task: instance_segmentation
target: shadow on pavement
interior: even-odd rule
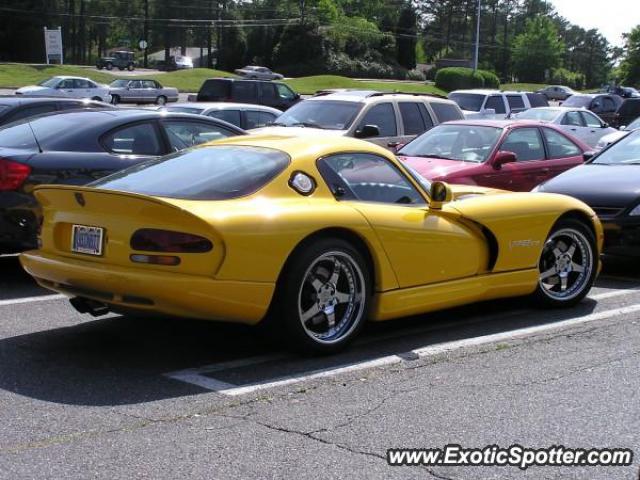
[[[0,300],[16,299],[34,296],[49,295],[55,293],[38,286],[30,275],[26,273],[20,264],[18,255],[5,255],[0,257]]]

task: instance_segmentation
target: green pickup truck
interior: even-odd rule
[[[115,66],[120,70],[124,70],[126,69],[130,71],[134,70],[135,66],[134,53],[127,51],[114,51],[111,56],[103,57],[97,60],[96,67],[100,70],[105,68],[108,70],[112,70]]]

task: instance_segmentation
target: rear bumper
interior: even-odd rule
[[[604,253],[615,255],[640,257],[640,217],[630,217],[626,216],[621,218],[602,220],[605,233]]]
[[[223,281],[201,276],[185,275],[169,271],[163,272],[134,268],[111,266],[78,259],[66,258],[37,251],[30,251],[22,254],[20,260],[24,268],[43,287],[71,296],[79,296],[96,300],[122,309],[155,312],[171,315],[212,320],[219,320],[250,324],[256,324],[265,316],[276,286],[270,283],[247,282],[227,280]]]

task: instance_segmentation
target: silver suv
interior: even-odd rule
[[[448,97],[459,105],[467,119],[501,119],[508,118],[512,114],[518,113],[534,107],[548,107],[549,104],[547,100],[542,94],[529,92],[506,91],[479,89],[472,89],[468,90],[457,90],[449,93]]]
[[[461,110],[454,102],[437,96],[417,94],[386,93],[374,91],[353,90],[317,95],[296,104],[280,115],[271,126],[253,131],[263,133],[277,133],[314,136],[323,135],[341,135],[364,139],[383,146],[392,148],[408,142],[425,131],[441,123],[452,120],[460,120],[464,118]]]

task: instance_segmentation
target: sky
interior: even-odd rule
[[[550,0],[557,12],[572,23],[587,29],[596,28],[608,39],[611,44],[619,46],[623,45],[622,33],[628,32],[635,26],[640,24],[640,0]]]

